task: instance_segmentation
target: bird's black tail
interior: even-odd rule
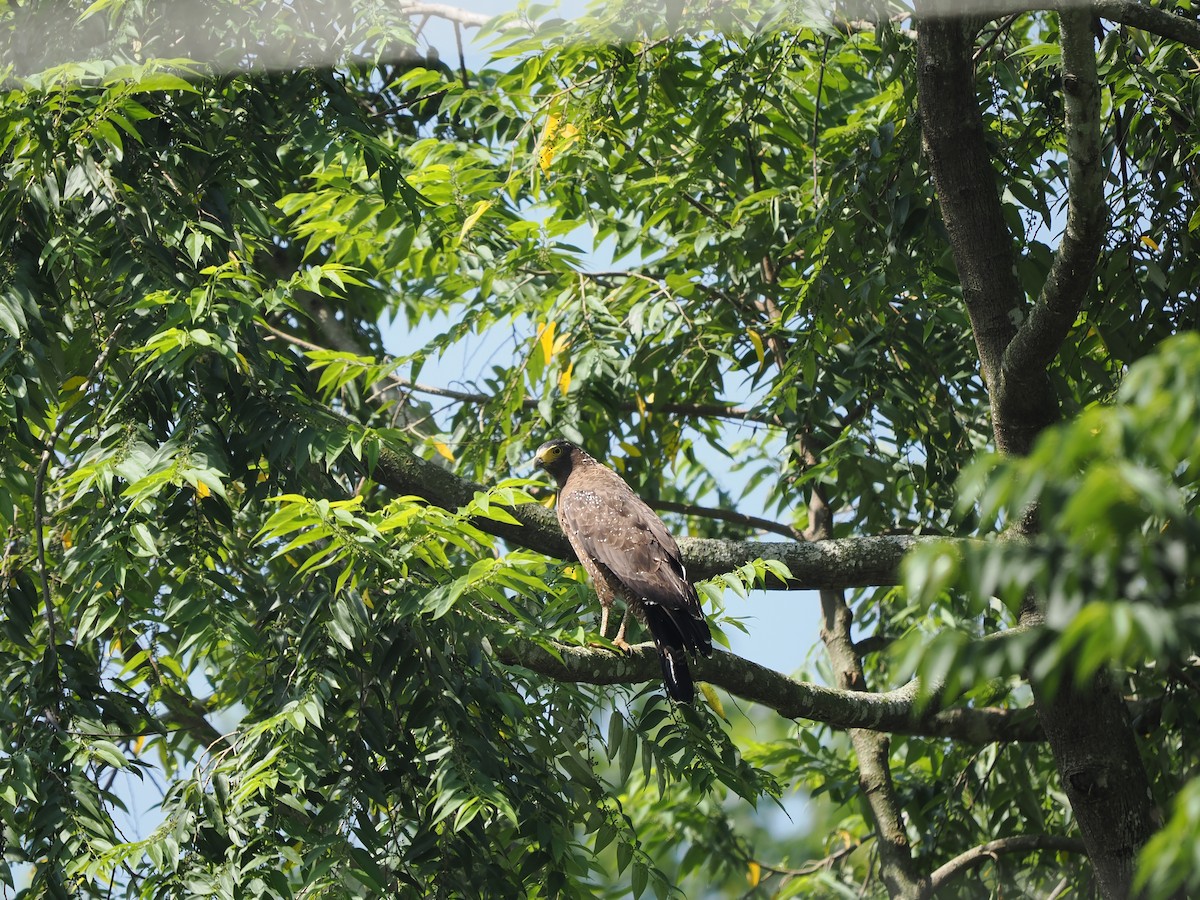
[[[703,619],[695,620],[685,614],[672,612],[657,604],[647,603],[643,606],[647,625],[659,654],[667,695],[677,702],[690,703],[694,697],[694,686],[687,660],[688,650],[711,656],[711,639],[707,623]]]
[[[680,647],[672,647],[656,641],[667,695],[673,700],[682,703],[690,703],[694,698],[694,686],[684,650]]]

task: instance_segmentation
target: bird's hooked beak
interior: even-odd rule
[[[535,456],[533,462],[534,469],[545,469],[545,450],[539,450]]]

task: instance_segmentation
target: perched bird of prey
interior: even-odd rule
[[[630,612],[649,630],[659,654],[667,695],[678,702],[691,702],[695,692],[685,653],[712,654],[711,636],[694,586],[688,581],[679,548],[661,520],[616,473],[567,440],[557,439],[544,443],[536,453],[534,465],[547,471],[559,485],[557,513],[560,526],[592,581],[602,607],[600,635],[606,638],[609,612],[616,598],[624,601],[626,609],[614,643],[624,651],[630,649],[624,638]]]

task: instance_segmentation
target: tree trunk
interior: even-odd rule
[[[1013,238],[1005,226],[974,87],[973,30],[960,19],[927,17],[920,20],[918,48],[918,85],[924,147],[949,237],[991,401],[995,442],[1002,453],[1025,454],[1042,429],[1058,419],[1058,404],[1043,364],[1013,366],[1014,357],[1028,362],[1030,354],[1006,354],[1015,341],[1040,349],[1042,360],[1051,358],[1074,317],[1070,307],[1085,294],[1103,231],[1103,218],[1096,209],[1082,220],[1087,227],[1065,238],[1056,272],[1066,269],[1072,278],[1046,287],[1036,309],[1030,310],[1016,276]],[[1148,781],[1121,696],[1105,674],[1082,688],[1071,686],[1068,674],[1055,692],[1033,683],[1038,715],[1094,867],[1098,888],[1105,898],[1129,897],[1137,852],[1157,827]],[[1091,24],[1086,11],[1063,14],[1064,48],[1073,27],[1076,53],[1083,45],[1091,55],[1090,30],[1084,46],[1078,32]],[[1036,625],[1041,615],[1033,608],[1023,620]],[[1028,515],[1020,528],[1033,529],[1036,517]],[[1072,126],[1080,127],[1078,99]]]

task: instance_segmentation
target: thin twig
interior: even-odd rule
[[[848,843],[823,859],[810,861],[803,866],[795,869],[770,865],[759,862],[759,866],[764,870],[785,876],[789,879],[799,877],[806,877],[828,868],[856,850],[875,835],[871,832],[859,840]]]
[[[641,408],[635,402],[617,404],[624,413],[643,409],[647,412],[710,418],[724,418],[748,421],[771,425],[775,423],[748,407],[727,406],[722,404],[647,403]],[[466,403],[482,404],[493,401],[496,397],[486,394],[459,390],[415,382],[398,375],[390,373],[383,376],[397,388],[446,398]],[[263,327],[274,336],[301,348],[313,351],[324,351],[328,349],[295,336],[264,322]],[[539,402],[536,398],[526,397],[519,402],[523,409],[536,409]]]
[[[467,65],[466,66],[464,47],[462,36],[462,26],[457,20],[454,24],[454,31],[460,67],[460,74],[462,85],[464,89],[470,89],[469,81]]]
[[[830,43],[828,36],[825,37],[816,91],[812,127],[813,136],[812,143],[813,201],[815,205],[820,206],[819,192],[818,170],[819,124],[822,102],[823,86]]]
[[[1016,835],[992,840],[963,852],[934,871],[930,877],[927,890],[922,896],[932,897],[949,882],[966,871],[1002,854],[1026,854],[1039,851],[1069,852],[1086,855],[1087,849],[1082,839],[1073,836],[1036,835]]]
[[[797,541],[803,541],[805,538],[802,531],[791,526],[768,519],[745,514],[731,510],[711,508],[664,500],[647,501],[655,509],[679,514],[727,521],[765,531],[776,533]]]
[[[1012,25],[1022,13],[1014,13],[1009,16],[999,25],[995,28],[989,37],[973,54],[972,61],[977,62],[1006,31],[1010,29]]]

